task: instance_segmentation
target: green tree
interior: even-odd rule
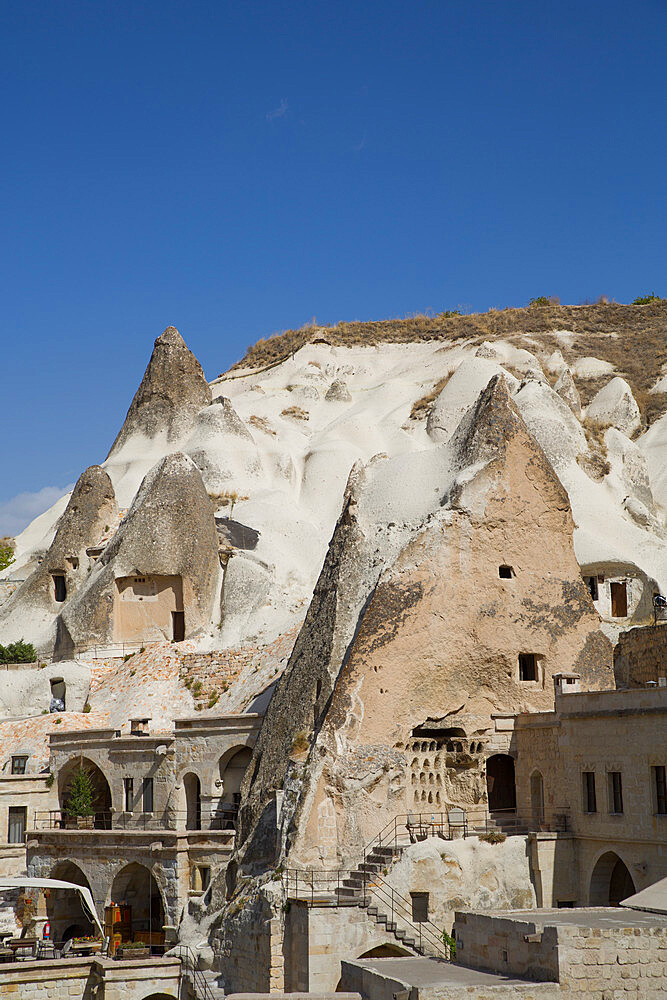
[[[36,661],[37,655],[34,647],[32,643],[26,643],[21,639],[16,642],[12,643],[7,646],[0,645],[0,663],[30,663]]]
[[[94,787],[89,773],[83,768],[79,767],[72,777],[69,787],[64,811],[68,815],[74,817],[81,817],[94,815],[95,811],[94,804]]]

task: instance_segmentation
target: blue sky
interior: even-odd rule
[[[421,311],[525,304],[533,295],[554,294],[569,303],[605,294],[625,302],[648,290],[667,295],[665,237],[667,178],[667,5],[661,0],[531,3],[464,0],[429,2],[269,2],[6,0],[0,5],[2,358],[4,362],[0,532],[15,530],[88,465],[105,458],[141,377],[155,337],[170,323],[178,327],[212,379],[259,337],[316,318],[319,322],[399,316]]]

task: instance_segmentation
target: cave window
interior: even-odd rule
[[[78,557],[71,556],[73,557],[66,557],[66,561],[71,569],[76,570],[79,566],[79,561]]]
[[[509,565],[504,564],[499,566],[498,570],[499,578],[504,579],[511,579],[514,577],[514,573],[513,568]]]
[[[536,654],[528,653],[520,653],[518,658],[519,664],[519,681],[538,681],[538,659]]]
[[[54,590],[54,594],[56,602],[61,603],[65,601],[67,592],[66,587],[65,576],[62,574],[53,574]]]
[[[593,601],[597,601],[599,596],[598,581],[597,576],[591,576],[587,577],[584,577],[584,581],[589,591],[591,597]]]
[[[53,677],[50,682],[51,698],[49,708],[50,713],[66,712],[66,683],[63,677]]]
[[[172,637],[174,642],[179,642],[185,640],[185,626],[184,611],[172,611],[172,627],[173,635]]]
[[[627,617],[628,612],[627,593],[627,581],[613,582],[610,584],[611,596],[611,615],[615,618],[622,618]]]

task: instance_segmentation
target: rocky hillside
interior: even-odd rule
[[[627,619],[604,625],[611,637],[620,626],[649,618],[652,593],[667,590],[667,335],[667,303],[644,305],[540,306],[468,316],[441,316],[307,328],[257,343],[235,367],[207,384],[198,363],[173,327],[158,338],[144,377],[108,457],[87,474],[75,497],[64,497],[16,538],[16,562],[0,575],[27,579],[0,608],[0,643],[25,636],[48,653],[63,633],[79,642],[93,617],[99,639],[113,637],[108,613],[93,615],[92,604],[110,608],[112,579],[134,572],[180,575],[196,596],[196,612],[186,637],[200,651],[265,645],[292,630],[304,617],[338,517],[351,470],[365,464],[444,448],[494,375],[502,374],[515,406],[567,492],[573,512],[575,552],[582,571],[597,576],[625,574],[637,581]],[[170,467],[171,482],[162,499],[151,496],[152,485],[165,479],[155,468],[167,455],[185,455]],[[50,577],[62,569],[67,593],[65,604],[52,600]],[[421,486],[398,472],[392,491],[408,496]],[[197,545],[188,536],[188,510],[197,521]],[[220,567],[211,563],[212,538],[217,539]],[[195,580],[204,559],[207,580]],[[210,513],[202,505],[206,492],[212,502]],[[63,553],[72,538],[77,552]],[[150,562],[158,544],[159,566]]]

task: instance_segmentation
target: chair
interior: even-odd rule
[[[461,807],[456,807],[448,811],[447,815],[450,839],[455,839],[461,836],[466,837],[468,832],[468,826],[466,812]]]
[[[61,959],[67,957],[72,948],[73,944],[73,938],[70,938],[66,941],[65,941],[60,950],[59,956]]]

